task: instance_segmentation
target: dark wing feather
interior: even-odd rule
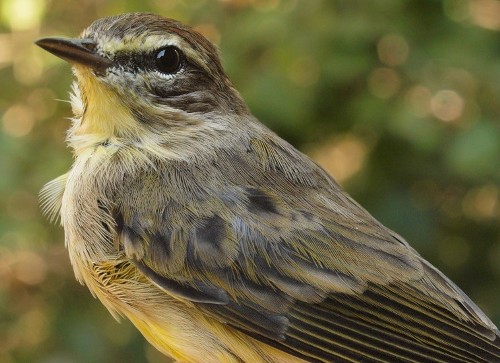
[[[169,294],[191,301],[197,308],[224,323],[270,345],[312,362],[500,362],[500,340],[498,331],[485,315],[459,288],[422,258],[400,237],[380,224],[346,194],[316,165],[279,139],[272,137],[266,140],[256,138],[229,151],[222,149],[209,161],[209,154],[197,162],[163,166],[158,164],[154,170],[145,170],[142,177],[124,181],[125,194],[118,203],[115,211],[119,240],[127,254],[146,277]],[[158,200],[154,205],[136,205],[139,200]]]

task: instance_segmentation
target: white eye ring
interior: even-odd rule
[[[168,74],[163,73],[157,70],[154,71],[155,75],[156,75],[161,78],[168,80],[174,79],[177,75],[183,73],[184,70],[181,68],[178,72],[174,73]]]

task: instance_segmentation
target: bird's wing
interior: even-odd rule
[[[135,197],[124,198],[115,213],[120,242],[139,270],[155,284],[171,295],[190,301],[198,308],[222,322],[270,345],[313,362],[500,362],[500,340],[498,331],[485,315],[458,287],[422,258],[400,237],[380,224],[330,180],[321,169],[297,152],[284,156],[288,149],[277,144],[272,148],[256,141],[251,145],[256,161],[263,160],[269,165],[258,165],[241,158],[237,161],[219,157],[217,172],[230,174],[218,179],[227,181],[208,190],[193,170],[173,170],[171,178],[181,184],[189,198],[180,200],[172,190],[165,191],[165,203],[162,207],[134,206]]]

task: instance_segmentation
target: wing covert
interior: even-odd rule
[[[144,275],[165,292],[186,302],[221,322],[279,349],[313,362],[349,362],[358,361],[381,362],[500,362],[500,347],[498,331],[476,305],[453,283],[419,256],[401,237],[384,227],[327,178],[322,170],[312,168],[316,185],[306,180],[292,180],[279,169],[281,163],[275,163],[262,174],[250,175],[249,170],[256,170],[255,165],[248,165],[241,159],[237,162],[221,157],[217,160],[221,173],[231,173],[230,177],[210,176],[225,182],[211,189],[203,188],[209,183],[192,171],[183,173],[193,178],[180,182],[176,173],[174,182],[149,185],[139,192],[164,191],[158,204],[138,206],[133,202],[144,198],[129,196],[117,204],[115,214],[119,242],[127,255]],[[191,191],[161,189],[162,184]],[[299,182],[302,194],[296,194]]]

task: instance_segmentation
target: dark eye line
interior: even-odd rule
[[[117,52],[114,56],[113,62],[115,68],[119,68],[130,71],[135,72],[140,70],[149,71],[154,71],[158,69],[156,64],[157,58],[157,54],[163,49],[168,47],[162,47],[146,53],[141,52],[121,51]],[[180,64],[176,73],[180,70],[186,67],[191,64],[186,57],[183,52],[179,50],[180,54]]]

